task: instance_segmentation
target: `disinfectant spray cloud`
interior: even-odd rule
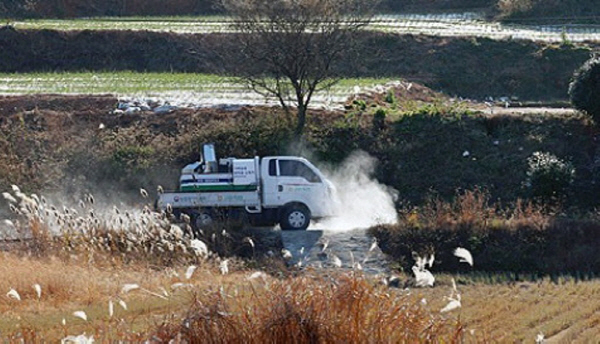
[[[317,224],[318,229],[341,230],[348,230],[358,228],[366,228],[377,224],[388,223],[395,223],[397,219],[397,214],[394,204],[398,193],[393,189],[378,182],[373,176],[377,160],[363,151],[355,151],[339,167],[326,174],[336,187],[339,202],[336,206],[337,217],[324,220]]]

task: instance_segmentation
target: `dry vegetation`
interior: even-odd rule
[[[272,257],[269,261],[226,259],[224,254],[197,252],[188,235],[170,235],[179,232],[166,219],[169,215],[149,212],[102,207],[88,199],[76,208],[51,203],[41,196],[24,194],[14,190],[9,195],[16,199],[9,201],[17,217],[12,224],[20,241],[4,248],[9,250],[0,255],[0,311],[3,315],[0,331],[4,340],[12,342],[56,341],[69,335],[93,336],[96,341],[114,340],[188,343],[193,342],[229,343],[233,342],[358,343],[394,342],[399,343],[430,342],[530,342],[541,332],[548,338],[586,342],[600,335],[597,328],[599,304],[593,296],[600,293],[600,283],[567,277],[544,278],[534,282],[510,282],[498,275],[483,276],[475,274],[449,275],[438,274],[434,288],[415,288],[412,275],[399,274],[400,283],[381,283],[382,276],[366,276],[360,271],[311,270],[297,271],[285,267],[280,258]],[[476,221],[494,216],[479,192],[465,194],[456,204],[437,203],[439,211],[421,212],[419,217],[405,220],[426,223]],[[212,251],[228,232],[217,231],[202,239]],[[546,218],[535,209],[512,217],[514,222]],[[449,312],[439,312],[457,292],[461,297],[462,307]],[[129,240],[136,240],[136,249],[127,249]],[[183,245],[174,255],[169,246]],[[77,311],[85,312],[87,321],[75,315]],[[452,277],[458,282],[457,290],[453,292]],[[60,231],[56,231],[56,219],[61,219]],[[35,288],[36,284],[40,286],[40,295]]]
[[[169,213],[157,214],[144,209],[137,213],[116,208],[111,211],[98,209],[91,194],[76,208],[49,203],[43,196],[23,194],[16,186],[4,195],[17,219],[4,222],[17,240],[10,251],[1,256],[0,289],[8,291],[0,300],[0,307],[5,317],[0,329],[7,340],[44,341],[84,333],[100,340],[120,340],[136,341],[148,339],[158,342],[213,342],[217,343],[244,342],[380,342],[390,340],[394,342],[433,341],[457,341],[463,334],[460,322],[426,310],[402,292],[393,292],[358,272],[322,274],[316,271],[294,274],[282,267],[271,276],[262,271],[244,271],[242,262],[225,258],[205,249],[221,241],[216,234],[199,233],[200,240],[192,237],[184,221],[181,227],[170,225]],[[230,237],[223,229],[219,236]]]

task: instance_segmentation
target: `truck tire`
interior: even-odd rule
[[[214,219],[213,215],[209,212],[205,211],[201,211],[194,214],[193,221],[193,226],[194,226],[196,230],[204,228],[213,224],[214,223]]]
[[[280,221],[280,225],[282,230],[306,230],[310,223],[311,215],[309,210],[306,206],[294,204],[286,207],[283,211]]]

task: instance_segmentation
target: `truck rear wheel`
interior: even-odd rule
[[[311,217],[310,212],[306,206],[300,205],[290,205],[284,209],[280,222],[280,225],[283,230],[306,230],[309,225]]]
[[[205,211],[201,211],[201,212],[196,213],[193,218],[193,224],[196,229],[201,229],[208,226],[213,225],[214,221],[213,215],[209,212]]]

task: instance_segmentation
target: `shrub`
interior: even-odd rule
[[[369,229],[370,234],[376,237],[383,252],[391,256],[405,270],[409,271],[414,262],[411,252],[416,252],[421,256],[435,253],[436,261],[432,270],[434,274],[441,271],[458,272],[476,271],[481,272],[495,272],[502,271],[516,273],[550,274],[563,273],[576,274],[577,272],[596,273],[600,272],[600,259],[594,252],[600,241],[600,228],[597,220],[572,220],[557,218],[542,207],[528,202],[519,201],[508,207],[501,207],[496,203],[490,203],[489,197],[485,191],[476,190],[459,193],[453,202],[445,202],[436,197],[421,207],[407,207],[401,210],[398,223],[391,225],[379,225]],[[472,253],[474,260],[473,268],[452,255],[455,247],[464,247]]]
[[[592,117],[596,122],[600,121],[600,58],[592,58],[586,62],[574,73],[572,81],[569,86],[569,91],[570,100],[574,107]]]
[[[526,173],[526,180],[524,185],[532,197],[547,201],[561,199],[566,196],[574,180],[575,170],[572,163],[563,161],[552,154],[543,152],[534,152],[528,159],[528,169]]]
[[[385,120],[387,116],[387,113],[385,109],[378,109],[373,116],[372,123],[372,130],[374,134],[377,134],[383,130],[385,126]]]
[[[508,16],[510,15],[523,13],[531,10],[533,6],[533,0],[499,0],[497,4],[498,10],[504,15]]]

